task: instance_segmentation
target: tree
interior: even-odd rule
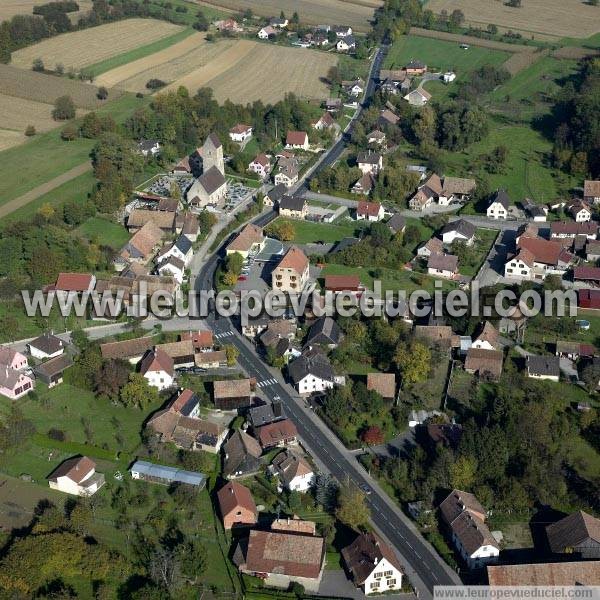
[[[277,239],[281,241],[292,241],[295,237],[295,228],[293,224],[289,221],[275,221],[266,228],[268,235]]]
[[[227,366],[233,366],[236,364],[239,353],[239,350],[235,346],[231,344],[227,344],[224,348],[226,353]]]
[[[209,27],[209,21],[203,11],[199,10],[197,14],[195,24],[194,22],[193,28],[199,31],[207,31]]]
[[[181,191],[177,181],[176,182],[175,180],[171,182],[170,187],[170,197],[174,199],[180,200],[181,198]]]
[[[128,364],[124,361],[116,359],[112,359],[104,361],[99,371],[94,374],[95,390],[98,395],[103,395],[113,400],[119,398],[119,390],[126,385],[129,380],[130,370]]]
[[[396,350],[394,357],[394,361],[401,373],[403,386],[407,384],[410,385],[427,379],[431,364],[431,352],[427,346],[420,342],[416,341],[411,344],[400,343]]]
[[[337,482],[328,474],[324,473],[318,473],[315,482],[315,498],[318,504],[322,506],[325,511],[330,512],[336,507],[338,490]]]
[[[72,141],[76,139],[78,135],[78,131],[77,127],[73,124],[68,124],[61,130],[61,139],[65,141]]]
[[[25,130],[25,136],[30,137],[35,136],[36,134],[36,129],[34,125],[28,125]]]
[[[106,100],[108,97],[108,93],[109,95],[107,88],[104,86],[99,86],[97,94],[97,98],[101,100]]]
[[[353,486],[344,486],[339,489],[338,496],[338,504],[335,513],[337,518],[344,524],[357,531],[364,528],[368,524],[370,517],[370,512],[365,501],[365,494],[360,490]]]
[[[464,490],[470,490],[476,479],[477,471],[477,461],[474,457],[468,456],[460,456],[456,461],[451,464],[450,471],[451,484],[453,488]]]
[[[205,546],[197,539],[185,541],[177,547],[177,558],[179,562],[182,574],[191,580],[196,581],[205,571],[208,565],[207,552]]]
[[[369,426],[362,432],[361,437],[362,441],[368,445],[371,446],[382,444],[384,442],[384,438],[383,433],[379,427],[375,426]]]
[[[593,361],[584,366],[581,372],[581,378],[589,392],[592,393],[598,388],[600,381],[600,362],[596,361]]]
[[[54,105],[54,109],[52,112],[52,116],[54,120],[66,120],[73,119],[76,115],[76,108],[72,98],[68,95],[64,95],[56,99]]]
[[[125,405],[131,407],[136,407],[141,409],[145,409],[158,403],[159,396],[156,388],[150,386],[144,377],[139,373],[130,373],[128,381],[120,390],[120,401]]]
[[[38,72],[43,72],[45,69],[44,63],[42,59],[40,58],[35,58],[32,64],[32,70]]]

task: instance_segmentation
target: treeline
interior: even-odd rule
[[[555,120],[554,127],[554,141],[553,158],[555,166],[565,170],[576,176],[596,178],[600,177],[600,61],[596,59],[588,59],[583,64],[577,77],[565,85],[558,94],[553,112]]]
[[[74,2],[69,1],[53,2],[36,7],[33,15],[16,15],[0,24],[0,63],[9,63],[13,51],[33,44],[47,38],[70,31],[92,27],[105,23],[133,17],[151,17],[177,23],[181,21],[171,14],[170,9],[135,0],[98,0],[93,0],[93,6],[89,13],[81,17],[76,24],[72,23],[67,13],[78,10],[78,5]]]

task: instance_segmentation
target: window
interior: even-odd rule
[[[391,570],[387,571],[386,570],[383,574],[384,577],[391,577],[393,575],[393,571]]]
[[[372,582],[370,585],[370,589],[372,590],[380,588],[379,587],[379,583],[377,580],[376,582]]]
[[[387,586],[390,587],[395,586],[396,584],[396,579],[388,579],[387,582]]]

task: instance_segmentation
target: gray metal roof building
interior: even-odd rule
[[[130,470],[133,479],[141,479],[165,484],[178,483],[183,483],[199,487],[201,490],[206,484],[206,476],[201,473],[182,470],[169,466],[159,465],[144,461],[135,461]]]

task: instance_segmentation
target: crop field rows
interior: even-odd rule
[[[16,15],[32,14],[33,7],[45,3],[39,0],[2,0],[0,3],[0,21],[7,20]],[[70,18],[76,20],[84,13],[88,12],[92,7],[92,0],[76,0],[80,10],[72,13],[68,13]]]

